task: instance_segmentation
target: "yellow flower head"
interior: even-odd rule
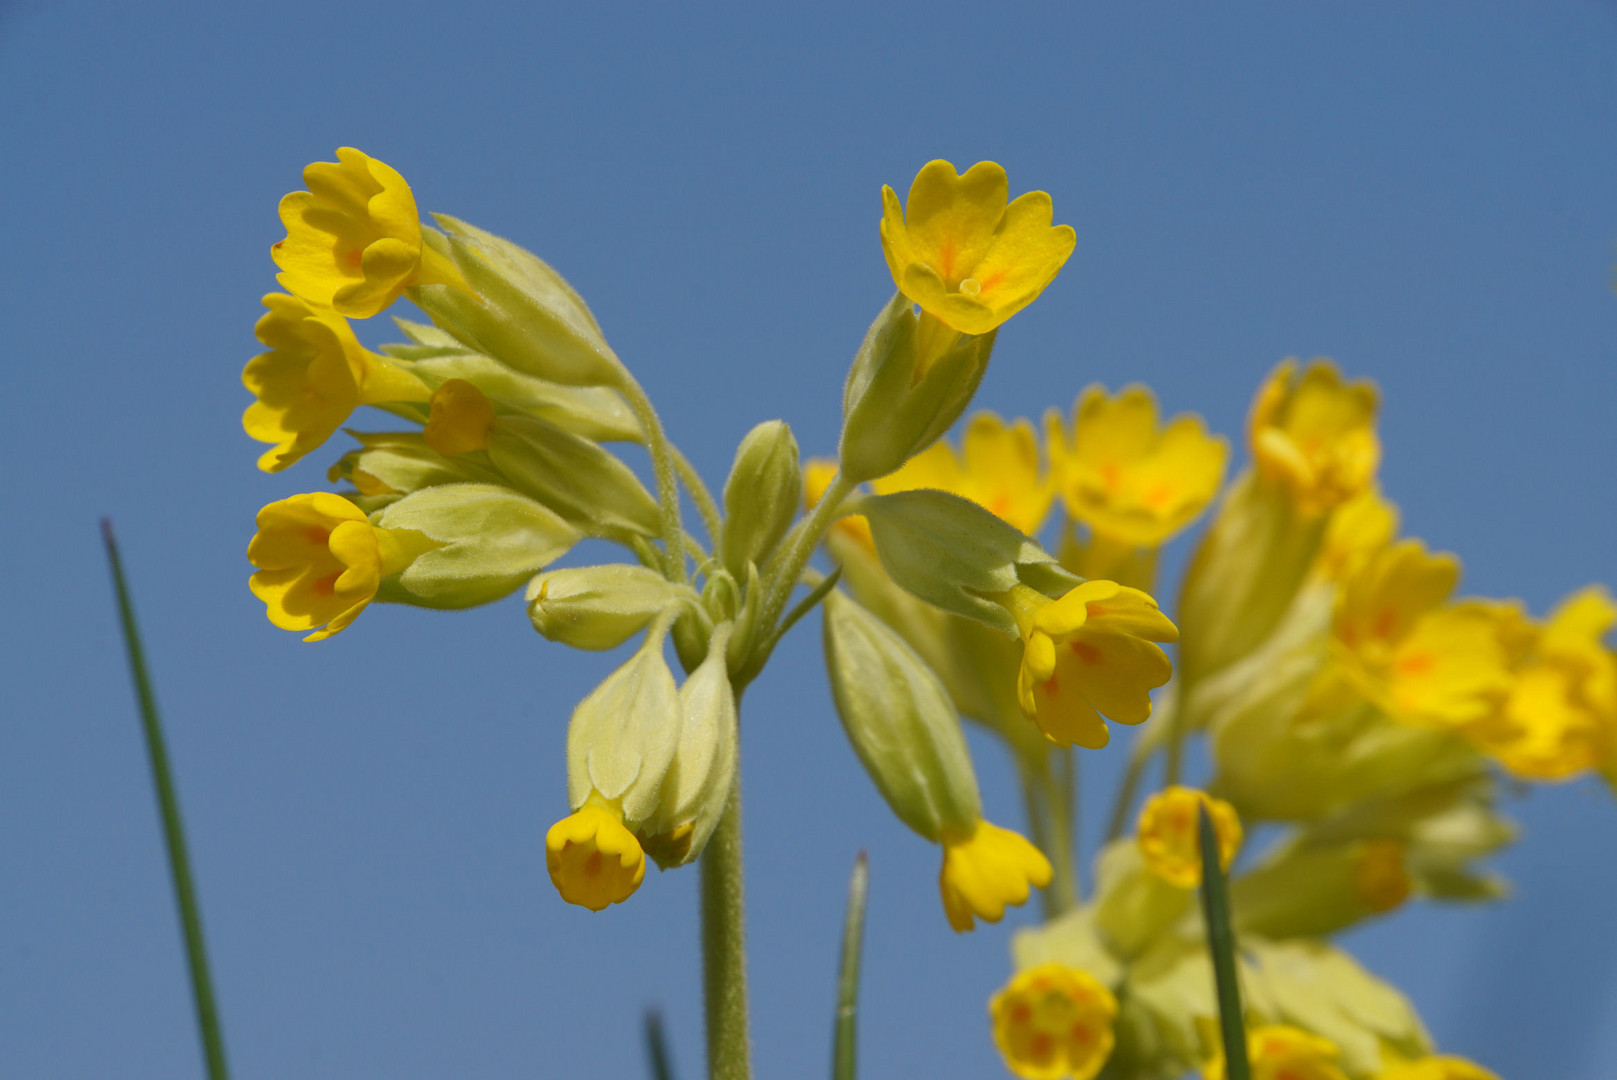
[[[1137,842],[1147,868],[1176,888],[1191,889],[1199,886],[1202,879],[1199,824],[1200,808],[1205,804],[1212,820],[1218,843],[1220,866],[1227,871],[1242,844],[1243,832],[1238,815],[1229,803],[1188,787],[1169,786],[1146,800],[1138,819]]]
[[[1334,620],[1334,636],[1350,682],[1391,716],[1410,724],[1458,729],[1485,719],[1496,711],[1510,685],[1508,643],[1520,618],[1511,606],[1481,602],[1444,603],[1459,579],[1459,561],[1449,554],[1430,555],[1418,540],[1404,540],[1380,552],[1343,583]]]
[[[1052,868],[1045,856],[1020,834],[980,820],[971,835],[943,838],[944,856],[940,877],[940,889],[945,910],[952,929],[962,933],[974,928],[973,916],[989,922],[999,922],[1007,905],[1020,905],[1028,899],[1031,886],[1043,888],[1051,880]]]
[[[492,402],[473,384],[463,379],[449,379],[439,386],[430,399],[430,415],[423,432],[424,440],[429,448],[446,457],[487,448],[495,417]]]
[[[1248,1034],[1248,1054],[1252,1080],[1347,1080],[1346,1075],[1335,1062],[1339,1054],[1337,1046],[1329,1040],[1288,1025],[1270,1025],[1252,1029]],[[1203,1069],[1204,1080],[1226,1080],[1225,1059],[1221,1049]]]
[[[926,488],[940,490],[974,501],[1025,534],[1034,536],[1042,526],[1055,493],[1048,474],[1042,467],[1036,434],[1030,421],[1021,418],[1008,425],[996,414],[985,410],[970,417],[959,454],[944,440],[940,440],[889,476],[875,480],[871,485],[879,495]]]
[[[1406,865],[1406,852],[1404,843],[1393,839],[1378,839],[1365,842],[1358,853],[1353,869],[1353,889],[1355,896],[1370,913],[1381,914],[1401,906],[1412,892],[1412,881]]]
[[[325,442],[360,404],[427,400],[428,390],[416,377],[360,346],[346,319],[332,311],[284,294],[269,294],[262,299],[269,311],[255,325],[255,336],[270,350],[251,359],[242,373],[243,383],[258,399],[244,412],[243,427],[252,438],[275,445],[261,456],[257,465],[266,472],[279,472]]]
[[[1464,1058],[1450,1055],[1439,1055],[1396,1063],[1378,1072],[1374,1080],[1500,1080],[1496,1074]]]
[[[950,162],[935,160],[920,169],[902,207],[892,187],[883,187],[884,212],[880,227],[883,251],[897,289],[926,312],[961,334],[987,334],[1033,301],[1055,277],[1075,247],[1075,231],[1069,226],[1052,226],[1053,208],[1049,195],[1042,191],[1029,192],[1008,203],[1008,182],[1004,169],[994,162],[980,162],[960,176]]]
[[[339,632],[352,622],[376,594],[382,578],[399,572],[432,543],[412,533],[373,527],[359,508],[339,495],[324,493],[300,494],[265,506],[257,516],[258,532],[248,546],[248,560],[259,569],[249,580],[253,594],[266,603],[268,619],[279,628],[297,631],[314,629],[304,641],[320,641]]]
[[[1201,418],[1190,413],[1175,417],[1165,427],[1160,424],[1156,399],[1149,389],[1140,385],[1128,386],[1112,399],[1101,385],[1087,387],[1074,406],[1071,440],[1058,410],[1048,411],[1045,421],[1053,471],[1069,513],[1097,533],[1137,547],[1158,547],[1200,515],[1216,494],[1222,482],[1229,448],[1225,439],[1209,435]]]
[[[1617,660],[1602,640],[1617,619],[1617,608],[1603,588],[1594,585],[1571,596],[1531,635],[1502,712],[1468,731],[1474,742],[1520,779],[1563,782],[1601,764],[1617,747]]]
[[[372,316],[386,308],[411,284],[447,284],[471,291],[451,261],[424,245],[415,200],[407,182],[396,170],[356,149],[344,147],[337,150],[338,163],[318,162],[309,165],[302,174],[309,190],[290,193],[280,201],[279,214],[289,235],[272,247],[272,256],[282,272],[277,276],[283,288],[301,298],[357,319]]]
[[[546,865],[552,881],[565,902],[599,911],[611,904],[623,902],[637,890],[645,875],[645,859],[641,846],[614,808],[596,798],[549,828],[546,839]]]
[[[1020,972],[990,1001],[993,1037],[1010,1072],[1027,1080],[1089,1080],[1099,1072],[1112,1052],[1115,1041],[1113,1025],[1119,1008],[1112,992],[1086,972],[1057,963],[1045,963]]]
[[[1318,571],[1330,579],[1341,580],[1351,576],[1394,541],[1398,532],[1400,517],[1398,507],[1382,495],[1378,486],[1373,483],[1339,507],[1329,520],[1319,557]]]
[[[1374,479],[1381,449],[1374,426],[1379,394],[1371,381],[1345,382],[1332,361],[1317,358],[1299,376],[1295,359],[1281,362],[1254,400],[1249,421],[1251,451],[1260,477],[1285,489],[1305,516],[1327,512],[1361,492]]]
[[[1157,643],[1177,641],[1178,630],[1147,593],[1108,581],[1092,580],[1079,585],[1055,602],[1024,586],[1015,586],[1003,601],[1017,621],[1024,645],[1017,686],[1022,711],[1057,745],[1102,749],[1110,739],[1103,716],[1119,723],[1139,724],[1151,715],[1149,690],[1167,683],[1173,670],[1170,660]]]

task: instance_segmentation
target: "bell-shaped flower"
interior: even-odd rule
[[[546,835],[546,864],[551,879],[564,901],[596,911],[626,900],[637,889],[644,877],[645,857],[639,843],[623,822],[620,809],[597,795],[575,812],[552,825]]]
[[[372,316],[386,308],[411,284],[443,284],[469,289],[453,263],[423,243],[421,224],[410,186],[396,170],[356,149],[345,146],[337,150],[338,163],[312,162],[302,174],[309,190],[290,193],[280,201],[279,212],[288,236],[271,247],[282,287],[306,301],[335,309],[340,314],[357,319]]]
[[[428,400],[429,392],[421,381],[389,360],[362,347],[342,315],[293,296],[272,293],[262,299],[269,311],[255,325],[255,336],[269,349],[250,360],[243,371],[243,384],[258,398],[243,414],[244,429],[253,439],[274,444],[257,462],[265,472],[279,472],[325,442],[359,405]]]
[[[989,1001],[994,1040],[1009,1071],[1025,1080],[1089,1080],[1103,1068],[1115,1044],[1114,1025],[1119,1008],[1114,994],[1086,971],[1058,963],[1044,963],[1019,972]]]
[[[1355,496],[1372,482],[1379,464],[1380,446],[1374,425],[1380,396],[1370,381],[1346,382],[1332,361],[1318,358],[1299,374],[1296,360],[1288,359],[1276,368],[1255,399],[1249,421],[1250,446],[1259,477],[1285,491],[1304,515],[1324,514]]]
[[[1033,301],[1054,278],[1074,249],[1076,237],[1071,225],[1054,226],[1051,197],[1043,191],[1029,192],[1008,203],[1008,183],[1004,168],[993,162],[979,162],[961,176],[950,162],[935,160],[920,169],[902,206],[892,187],[883,187],[882,247],[896,287],[911,301],[956,332],[978,335],[990,332]]]
[[[429,416],[423,430],[423,438],[428,447],[446,457],[487,449],[495,420],[494,405],[475,384],[455,377],[444,382],[430,395]]]
[[[1227,872],[1240,847],[1244,833],[1238,815],[1229,803],[1194,789],[1175,785],[1156,793],[1146,801],[1137,820],[1137,842],[1145,865],[1160,878],[1179,888],[1192,890],[1202,883],[1203,867],[1200,846],[1200,812],[1204,805],[1212,821],[1218,844],[1221,867]]]
[[[943,832],[944,858],[939,880],[944,908],[950,924],[958,933],[974,929],[974,917],[989,922],[999,922],[1006,906],[1026,903],[1032,886],[1042,888],[1050,882],[1053,871],[1049,860],[1022,835],[979,819],[971,833]]]

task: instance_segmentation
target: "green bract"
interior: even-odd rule
[[[738,447],[733,466],[724,489],[725,520],[719,547],[724,565],[735,580],[745,580],[748,562],[761,566],[792,523],[801,500],[801,478],[798,447],[789,427],[779,420],[763,422],[752,429]]]
[[[695,603],[697,595],[687,586],[676,585],[649,568],[625,563],[551,570],[532,579],[525,593],[529,616],[536,630],[548,639],[586,650],[615,649],[648,625],[658,615],[681,603]]]
[[[663,655],[664,629],[658,625],[629,660],[615,670],[575,707],[567,733],[568,799],[575,810],[594,794],[619,805],[624,822],[632,827],[648,819],[657,808],[662,785],[679,742],[682,714],[678,688]]]
[[[490,433],[487,451],[489,460],[513,485],[537,499],[589,534],[616,537],[627,535],[656,536],[660,526],[659,506],[632,471],[623,462],[597,444],[537,418],[502,415]]]

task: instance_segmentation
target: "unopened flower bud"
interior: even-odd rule
[[[648,625],[655,617],[683,602],[695,602],[695,593],[687,586],[678,586],[649,568],[629,563],[555,569],[533,578],[525,593],[529,616],[536,630],[548,639],[580,649],[601,650],[616,648]]]
[[[742,440],[724,490],[725,518],[720,548],[725,566],[736,580],[744,580],[748,561],[762,565],[795,518],[799,501],[799,450],[789,426],[778,420],[759,424]]]

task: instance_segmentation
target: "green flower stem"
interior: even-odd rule
[[[709,535],[709,544],[716,548],[720,540],[723,524],[722,514],[713,496],[699,473],[680,450],[670,444],[673,461],[678,476],[690,493]]]
[[[1077,906],[1079,894],[1073,840],[1071,793],[1052,769],[1052,757],[1071,751],[1052,750],[1041,758],[1023,756],[1019,763],[1032,843],[1051,861],[1052,875],[1050,883],[1042,891],[1042,907],[1046,922]]]
[[[811,513],[800,521],[787,535],[766,568],[764,586],[765,592],[755,625],[750,653],[772,639],[774,627],[799,579],[803,569],[826,530],[837,516],[846,497],[857,486],[838,473]]]
[[[1142,739],[1137,737],[1133,743],[1123,779],[1120,784],[1108,823],[1106,838],[1108,843],[1121,837],[1128,825],[1128,820],[1139,790],[1145,768],[1149,762],[1153,752]]]
[[[868,883],[868,860],[865,852],[859,852],[850,882],[848,903],[842,945],[838,985],[837,1007],[834,1022],[832,1080],[855,1080],[857,1051],[857,1001]]]
[[[160,721],[124,573],[110,520],[102,519],[102,533],[114,583],[121,624],[142,719],[178,906],[207,1072],[210,1080],[227,1080],[228,1074],[221,1029],[207,960],[199,907],[189,862],[177,798]]]
[[[747,1001],[741,823],[741,804],[738,779],[726,810],[701,856],[701,907],[708,1070],[709,1080],[751,1080]]]
[[[674,458],[675,453],[667,438],[654,407],[642,387],[626,369],[622,369],[617,388],[635,414],[645,436],[656,476],[662,528],[664,573],[671,580],[682,583],[689,580],[684,551],[684,533],[681,525],[679,486]]]
[[[674,1080],[674,1075],[668,1050],[660,1012],[654,1008],[648,1010],[645,1015],[645,1034],[647,1049],[653,1080]]]
[[[1225,1055],[1225,1080],[1250,1080],[1247,1046],[1237,973],[1237,967],[1226,878],[1221,865],[1218,839],[1205,803],[1200,806],[1198,829],[1203,870],[1201,896],[1217,996],[1221,1037]]]

